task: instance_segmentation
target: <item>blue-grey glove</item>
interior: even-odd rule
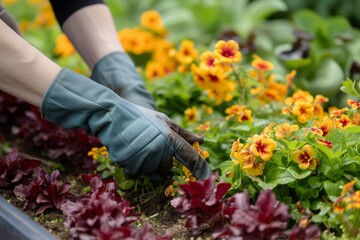
[[[120,97],[113,91],[79,74],[67,69],[62,69],[42,98],[41,109],[42,116],[47,120],[66,128],[72,128],[79,127],[84,129],[89,133],[99,138],[103,145],[108,148],[110,158],[124,167],[130,176],[135,176],[141,174],[158,175],[163,176],[165,172],[169,171],[174,157],[187,167],[197,179],[206,178],[211,174],[210,168],[204,159],[193,149],[192,144],[196,141],[202,143],[203,139],[182,128],[172,121],[165,114],[136,105]]]
[[[135,68],[134,64],[129,56],[124,52],[115,52],[107,55],[99,60],[94,67],[93,72],[91,78],[95,81],[115,91],[118,95],[127,100],[138,105],[151,109],[156,110],[154,100],[150,93],[146,89],[143,81],[140,76],[137,72]]]

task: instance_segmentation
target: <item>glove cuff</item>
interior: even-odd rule
[[[144,83],[142,79],[136,70],[135,66],[132,60],[127,53],[123,52],[114,52],[107,55],[102,58],[96,63],[91,77],[94,81],[99,83],[115,91],[119,95],[124,98],[138,105],[151,109],[155,110],[156,108],[153,99],[151,95],[145,88]]]

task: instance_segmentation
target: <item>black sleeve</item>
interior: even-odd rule
[[[59,23],[61,27],[68,17],[78,10],[89,5],[103,3],[101,4],[105,4],[104,0],[50,0],[53,10],[58,22],[60,22]]]

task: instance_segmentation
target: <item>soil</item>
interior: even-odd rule
[[[173,233],[174,239],[210,239],[209,237],[203,236],[207,234],[201,234],[196,237],[193,236],[189,230],[184,227],[185,223],[185,220],[181,218],[181,214],[176,211],[170,204],[171,199],[165,196],[162,190],[155,189],[151,190],[138,189],[137,193],[134,191],[124,192],[123,197],[129,200],[133,206],[137,206],[138,211],[142,212],[142,218],[151,223],[154,231],[158,234],[163,234],[167,231],[171,231]],[[66,218],[60,210],[46,210],[42,215],[36,215],[35,211],[27,210],[22,210],[23,204],[13,193],[11,190],[0,189],[0,195],[33,219],[39,224],[45,228],[60,240],[68,240],[72,239],[67,229],[65,228],[63,223]],[[74,194],[80,194],[83,186],[79,176],[83,173],[89,173],[70,165],[64,166],[65,170],[61,172],[62,180],[64,182],[71,182],[76,184],[72,184],[71,192]],[[20,154],[29,158],[42,160],[45,167],[49,166],[48,161],[40,157],[33,155],[33,153],[29,154],[26,150],[20,149]]]

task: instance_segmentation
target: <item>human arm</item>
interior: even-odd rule
[[[78,7],[72,7],[73,3],[68,0],[51,0],[55,14],[63,31],[68,37],[84,60],[92,71],[92,79],[101,84],[114,90],[120,96],[135,104],[151,109],[156,110],[154,99],[150,93],[146,90],[143,80],[137,72],[131,59],[124,50],[118,38],[114,22],[110,11],[106,4],[98,0],[78,0],[73,2],[78,3]],[[67,13],[64,13],[65,9],[70,9]]]
[[[103,144],[108,147],[110,156],[113,161],[124,167],[129,174],[135,176],[140,174],[163,175],[171,169],[173,156],[190,169],[197,178],[205,178],[209,176],[211,171],[208,165],[191,146],[195,141],[202,142],[202,138],[183,129],[163,114],[131,103],[120,97],[113,91],[85,77],[70,70],[61,68],[35,48],[29,44],[7,26],[4,22],[0,20],[0,31],[2,35],[0,39],[0,89],[24,100],[40,108],[43,118],[62,127],[69,128],[80,127],[92,135],[98,137]]]

